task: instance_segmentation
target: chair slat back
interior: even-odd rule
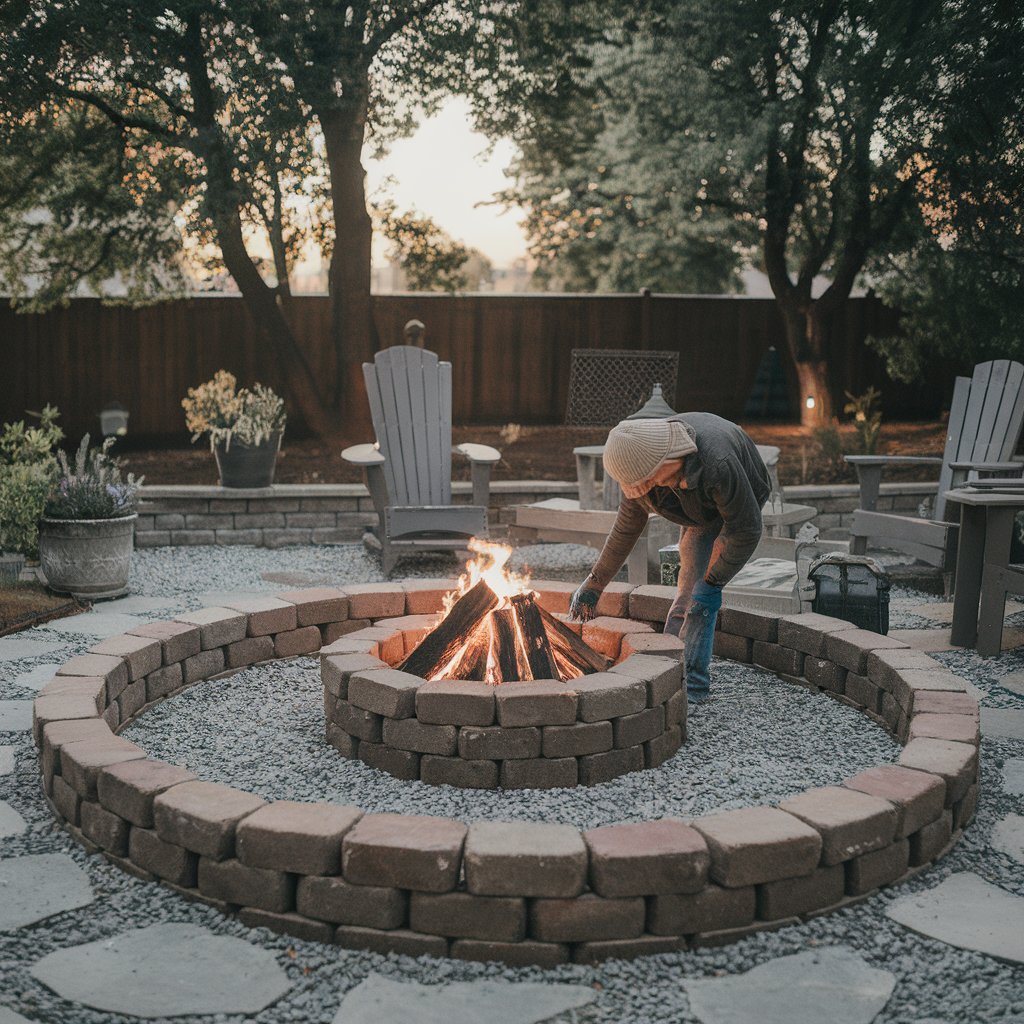
[[[386,460],[383,466],[390,504],[395,506],[451,505],[451,363],[440,361],[435,353],[412,346],[395,346],[376,353],[373,363],[363,363],[363,370],[377,443]]]
[[[944,519],[945,503],[943,494],[952,484],[951,462],[1006,461],[1013,455],[1024,419],[1024,365],[1006,360],[996,360],[976,365],[972,378],[958,377],[955,386],[940,477],[939,493],[936,501],[935,519]]]

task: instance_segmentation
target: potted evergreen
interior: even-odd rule
[[[72,466],[63,450],[58,452],[59,476],[48,497],[39,525],[39,553],[41,566],[49,587],[55,591],[90,600],[118,597],[128,592],[128,582],[136,519],[136,496],[143,479],[129,474],[123,480],[120,465],[109,453],[115,439],[108,437],[100,448],[89,449],[89,437],[87,433],[81,441]]]
[[[182,402],[193,443],[205,433],[209,434],[211,447],[217,463],[221,486],[233,488],[268,488],[273,482],[276,460],[286,422],[283,400],[268,387],[258,383],[251,388],[237,389],[237,379],[229,372],[220,369],[213,379],[195,388],[190,388]]]

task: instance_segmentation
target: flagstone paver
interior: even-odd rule
[[[981,707],[981,732],[984,737],[1002,738],[1024,740],[1024,710]]]
[[[56,641],[15,635],[0,638],[0,662],[38,657],[58,650],[62,646]]]
[[[88,612],[52,621],[45,628],[50,632],[88,637],[102,638],[126,632],[142,624],[145,620],[140,617],[118,613],[98,612]]]
[[[13,1011],[7,1008],[0,1006],[0,1024],[33,1024],[28,1019]]]
[[[64,854],[40,854],[0,860],[0,892],[4,893],[0,905],[0,932],[14,930],[63,912],[87,906],[94,901],[94,894],[86,874],[73,859]]]
[[[14,678],[12,685],[38,691],[44,685],[51,680],[63,663],[44,663]]]
[[[393,981],[376,974],[371,974],[348,993],[334,1019],[332,1024],[379,1024],[383,1021],[408,1021],[417,1024],[505,1024],[539,1024],[567,1011],[578,1009],[594,1001],[596,994],[593,988],[568,984],[522,983],[483,979],[475,981],[435,985]]]
[[[181,599],[175,598],[138,595],[131,595],[126,597],[102,603],[102,614],[114,614],[141,615],[149,617],[152,613],[161,612],[165,609],[180,606],[182,603]]]
[[[1024,864],[1024,816],[1011,813],[994,825],[992,836],[992,846],[997,850],[1008,855],[1019,863]],[[1020,925],[1024,930],[1024,919]]]
[[[929,619],[948,626],[952,623],[953,611],[953,602],[930,602],[921,604],[914,604],[906,609],[910,614]],[[1024,610],[1024,605],[1009,599],[1006,603],[1005,614],[1007,616]]]
[[[15,747],[11,746],[0,746],[0,776],[13,774],[15,767]]]
[[[934,888],[897,899],[885,910],[888,916],[908,928],[948,944],[1024,964],[1024,897],[1016,896],[970,872],[962,872],[951,875]]]
[[[1012,758],[1007,760],[1003,768],[1003,787],[1007,794],[1024,796],[1024,758]]]
[[[769,961],[739,975],[684,981],[693,1014],[704,1024],[737,1024],[756,1021],[760,1024],[820,1024],[825,1006],[830,1024],[870,1024],[884,1007],[895,987],[895,976],[887,971],[872,967],[851,948],[838,946],[807,951]]]
[[[0,732],[17,732],[30,730],[32,723],[32,700],[25,699],[23,700],[0,700]]]
[[[7,802],[0,800],[0,839],[22,834],[27,830],[27,824],[22,816]]]
[[[1021,671],[1008,674],[997,679],[998,685],[1018,695],[1024,695],[1024,671]]]
[[[271,952],[237,938],[217,935],[201,926],[170,922],[127,931],[116,936],[52,952],[32,966],[32,975],[63,998],[100,1010],[146,1018],[195,1014],[254,1014],[272,1004],[287,992],[292,985]]]

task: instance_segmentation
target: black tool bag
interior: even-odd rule
[[[890,582],[884,569],[876,560],[866,557],[834,552],[815,559],[808,571],[808,579],[814,583],[815,593],[811,606],[814,612],[849,621],[859,627],[885,635],[889,627],[889,600]]]

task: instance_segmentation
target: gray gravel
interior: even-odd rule
[[[841,912],[803,925],[755,935],[729,947],[548,971],[350,952],[252,930],[201,905],[187,903],[161,887],[139,881],[83,851],[55,825],[40,797],[35,753],[26,734],[0,734],[0,743],[17,747],[15,774],[0,777],[0,793],[31,825],[27,834],[0,841],[0,857],[65,851],[87,870],[98,897],[94,905],[0,937],[0,1004],[44,1024],[126,1024],[135,1019],[87,1010],[60,1000],[29,976],[30,965],[50,951],[160,921],[188,921],[271,948],[295,985],[284,1000],[255,1017],[173,1018],[182,1024],[307,1022],[330,1024],[345,993],[371,972],[427,983],[488,977],[592,984],[600,991],[591,1019],[608,1024],[693,1024],[682,981],[744,971],[770,959],[814,946],[846,944],[871,963],[897,975],[896,989],[877,1024],[920,1024],[924,1021],[1009,1023],[1024,1014],[1024,969],[922,938],[889,920],[883,910],[897,896],[933,886],[953,871],[971,870],[1014,893],[1024,894],[1021,867],[989,846],[992,825],[1008,813],[1024,813],[1024,797],[1003,792],[1000,768],[1007,758],[1024,756],[1024,742],[983,741],[983,796],[977,821],[947,860],[908,883]],[[730,669],[718,671],[719,701],[694,715],[691,741],[681,754],[693,792],[674,799],[693,799],[697,812],[718,792],[725,801],[744,799],[728,777],[748,774],[750,752],[735,739],[753,740],[747,719],[777,736],[776,718],[799,708],[800,720],[813,726],[783,751],[759,741],[753,763],[764,767],[766,756],[786,761],[795,753],[825,748],[847,765],[849,738],[873,751],[864,764],[892,758],[891,747],[876,727],[827,700],[772,683],[771,694],[786,693],[786,702],[772,702],[758,672]],[[279,585],[261,579],[261,573],[300,573],[339,581],[380,579],[375,563],[356,546],[269,551],[247,548],[136,551],[132,579],[133,593],[179,597],[181,609],[198,606],[197,593],[217,588],[271,591]],[[296,687],[290,699],[275,698],[275,715],[250,705],[249,720],[276,731],[308,719],[319,729],[321,709],[309,700],[310,672],[298,661],[242,674],[229,683],[209,686],[215,700],[230,687],[259,696],[278,679]],[[1024,652],[985,661],[962,651],[937,656],[985,691],[985,705],[1024,708],[1024,699],[998,687],[998,677],[1024,668]],[[61,657],[44,657],[0,664],[0,699],[29,698],[34,692],[11,682],[21,672]],[[301,772],[305,753],[293,751],[265,769],[236,745],[233,761],[258,772],[272,786],[276,772]],[[148,714],[138,728],[148,729],[155,716],[186,716],[206,697],[201,687]],[[546,550],[543,575],[575,580],[593,554],[560,571],[554,547]],[[921,624],[901,619],[901,608],[931,600],[928,595],[899,591],[893,593],[893,626]],[[454,565],[446,558],[422,564],[403,563],[402,575],[449,575]],[[390,781],[379,781],[376,789],[359,788],[360,803],[394,798]],[[827,734],[805,700],[822,701],[829,729],[853,730]],[[66,658],[89,647],[88,638],[67,638]],[[637,799],[667,799],[662,788],[654,787]],[[604,812],[622,818],[624,809],[615,806]],[[750,799],[777,799],[776,790]],[[39,638],[61,634],[37,628]]]

